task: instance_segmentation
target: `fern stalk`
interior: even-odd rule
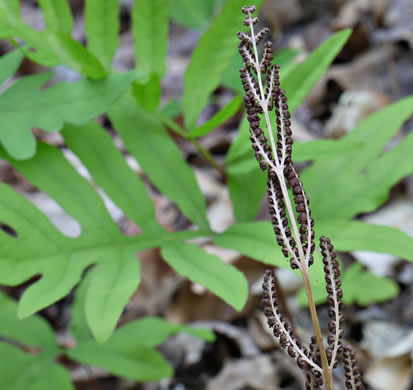
[[[317,343],[321,357],[321,359],[326,390],[333,390],[332,370],[329,366],[326,354],[323,345],[323,340],[314,301],[312,292],[310,279],[307,271],[307,272],[302,273],[309,305],[310,312],[315,332]]]
[[[259,20],[252,15],[256,10],[254,6],[245,6],[241,10],[246,16],[243,24],[249,28],[249,33],[238,32],[240,41],[239,48],[245,67],[240,69],[241,78],[245,93],[244,102],[250,127],[250,139],[261,169],[268,173],[267,189],[269,209],[277,241],[286,257],[290,259],[291,268],[300,270],[304,283],[315,334],[310,345],[309,351],[303,346],[292,328],[279,309],[277,301],[275,273],[270,270],[265,273],[263,285],[263,306],[269,325],[280,344],[305,372],[307,378],[306,389],[319,390],[324,386],[324,390],[333,390],[333,369],[337,366],[339,355],[343,355],[343,347],[341,341],[343,332],[341,326],[343,320],[341,299],[342,295],[340,276],[336,254],[329,238],[320,237],[320,246],[322,251],[328,298],[330,320],[328,324],[329,333],[327,340],[329,346],[325,348],[313,296],[309,272],[309,268],[314,262],[313,254],[315,247],[313,225],[309,201],[300,179],[293,166],[291,158],[292,144],[290,114],[285,93],[280,87],[278,65],[273,65],[273,48],[271,42],[266,42],[262,56],[259,55],[258,46],[270,29],[266,28],[256,33],[254,27]],[[363,388],[353,352],[347,347],[344,352],[344,363],[347,375],[346,385],[348,390],[359,390]],[[276,132],[269,117],[271,111],[275,111]],[[269,144],[265,132],[260,128],[262,115],[269,137]],[[293,196],[296,214],[290,197],[290,191]]]

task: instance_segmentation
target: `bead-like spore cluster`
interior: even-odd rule
[[[258,59],[257,46],[265,37],[269,30],[265,28],[255,34],[253,28],[258,19],[251,17],[254,7],[244,7],[243,11],[247,16],[243,24],[249,25],[251,29],[250,35],[239,31],[238,36],[240,40],[239,48],[245,67],[240,69],[241,80],[245,93],[244,102],[250,127],[250,138],[255,155],[261,169],[268,172],[267,192],[270,205],[270,212],[278,244],[282,247],[282,251],[285,256],[290,258],[291,267],[295,269],[300,267],[300,262],[305,262],[306,267],[311,266],[313,262],[314,240],[313,222],[309,206],[309,202],[300,180],[292,165],[291,155],[293,142],[288,101],[284,90],[280,88],[279,65],[272,64],[274,57],[273,44],[269,41],[265,42],[262,57]],[[286,195],[283,191],[283,186],[290,189],[294,196],[299,228],[298,240],[292,237],[291,230],[284,203]],[[276,139],[270,134],[271,144],[267,137],[261,125],[263,114],[269,132],[272,132],[269,114],[273,110],[275,115]],[[297,246],[304,249],[301,254],[297,250]]]
[[[250,127],[250,138],[255,155],[261,169],[268,172],[267,193],[270,216],[277,242],[284,256],[290,259],[291,269],[299,269],[310,289],[309,267],[314,263],[315,238],[314,221],[311,216],[310,203],[291,158],[293,141],[291,127],[291,116],[285,91],[280,88],[279,65],[273,64],[274,56],[272,42],[265,42],[262,56],[258,54],[257,46],[264,40],[270,29],[264,28],[256,34],[253,30],[259,20],[252,15],[255,11],[255,6],[243,7],[242,11],[246,16],[243,24],[251,29],[249,33],[239,32],[239,50],[245,66],[240,69],[241,81],[245,92],[244,103]],[[328,326],[327,348],[324,347],[315,307],[313,302],[312,320],[317,333],[312,338],[308,350],[304,347],[292,328],[278,307],[276,279],[273,269],[265,272],[263,284],[263,309],[270,327],[281,346],[306,374],[306,389],[311,390],[332,389],[332,370],[337,366],[339,357],[344,360],[347,390],[362,390],[362,384],[354,353],[350,346],[343,347],[343,330],[342,295],[339,266],[336,253],[330,239],[321,236],[320,246],[323,259],[326,285],[329,321]],[[309,298],[313,295],[307,291]]]

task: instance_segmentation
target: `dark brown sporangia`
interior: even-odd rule
[[[268,172],[267,189],[269,209],[276,239],[285,257],[289,258],[292,269],[299,269],[303,278],[308,298],[310,311],[315,333],[308,348],[304,347],[279,309],[276,294],[276,280],[273,269],[266,271],[263,283],[263,308],[268,320],[268,324],[281,346],[306,374],[306,389],[311,390],[325,389],[332,390],[334,385],[332,372],[341,358],[344,363],[347,390],[362,390],[363,386],[354,353],[350,346],[343,346],[343,332],[342,295],[339,266],[333,246],[328,238],[320,237],[320,246],[323,259],[328,301],[328,313],[329,317],[327,343],[324,343],[314,303],[309,275],[309,268],[314,262],[313,253],[315,249],[314,221],[311,217],[310,203],[299,177],[292,164],[291,155],[293,143],[289,109],[285,91],[280,88],[279,73],[279,66],[272,63],[274,56],[272,42],[265,42],[262,55],[258,55],[258,45],[269,31],[267,27],[256,33],[255,26],[259,20],[253,15],[256,10],[254,6],[246,6],[241,9],[246,16],[243,24],[250,28],[248,33],[238,32],[240,41],[239,50],[245,66],[239,70],[245,93],[244,102],[250,127],[250,139],[261,170]],[[266,132],[261,127],[261,123],[265,126]]]

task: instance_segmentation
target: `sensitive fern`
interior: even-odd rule
[[[263,284],[263,305],[268,324],[281,346],[306,374],[306,389],[333,389],[332,371],[337,366],[339,358],[343,357],[346,375],[346,389],[351,390],[359,390],[363,388],[354,353],[350,347],[343,347],[342,341],[343,333],[342,294],[339,267],[336,254],[329,238],[320,237],[320,247],[323,258],[328,302],[328,312],[329,318],[327,343],[329,347],[325,347],[314,303],[309,275],[309,268],[314,262],[315,239],[314,222],[311,216],[310,203],[299,177],[292,164],[291,155],[293,142],[291,128],[290,114],[285,91],[280,88],[279,66],[272,63],[274,57],[272,43],[265,42],[262,56],[258,52],[258,45],[269,31],[267,27],[256,33],[255,28],[259,18],[253,16],[256,7],[242,7],[242,11],[246,16],[243,24],[249,28],[249,33],[239,32],[238,36],[240,40],[239,48],[245,67],[240,69],[241,80],[245,91],[244,102],[250,127],[250,139],[260,168],[268,173],[267,190],[269,209],[277,243],[281,246],[283,255],[290,259],[291,268],[300,270],[304,281],[315,332],[308,349],[303,346],[290,325],[278,308],[276,292],[276,279],[273,270],[268,270],[265,274]],[[263,121],[266,131],[260,126]]]
[[[344,348],[343,357],[346,381],[346,385],[347,389],[353,389],[362,390],[363,386],[361,380],[361,375],[358,366],[355,354],[352,347],[348,345]]]

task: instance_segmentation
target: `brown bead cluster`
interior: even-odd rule
[[[277,243],[281,246],[283,255],[288,258],[290,256],[290,264],[292,269],[297,269],[298,265],[287,248],[287,244],[289,244],[290,248],[294,251],[295,257],[298,258],[298,251],[296,247],[296,243],[291,233],[286,215],[285,205],[278,180],[274,171],[270,169],[269,172],[269,178],[267,184],[267,193],[269,206],[269,210],[274,231],[276,235]],[[286,238],[283,237],[283,232]]]
[[[258,18],[250,16],[256,11],[256,7],[254,6],[245,6],[243,7],[242,8],[242,13],[243,13],[248,16],[248,17],[244,19],[244,22],[243,22],[245,26],[249,26],[251,22],[254,24],[255,24],[258,22]]]
[[[313,370],[307,370],[306,375],[306,390],[321,390],[323,383],[323,379],[321,373],[317,371]],[[317,343],[315,336],[311,336],[311,341],[309,345],[309,350],[311,359],[319,366],[321,367],[321,358]]]
[[[315,242],[314,244],[315,233],[313,229],[314,225],[314,221],[311,217],[311,210],[309,207],[309,201],[298,175],[291,164],[287,166],[284,172],[287,182],[294,196],[294,202],[296,206],[296,210],[298,214],[297,221],[299,225],[300,239],[305,255],[308,255],[308,266],[310,266],[314,263],[314,259],[312,255],[315,249]]]
[[[297,352],[297,347],[305,356],[309,356],[307,351],[295,334],[293,330],[278,309],[276,293],[274,270],[267,270],[264,275],[264,279],[262,287],[263,289],[263,309],[266,316],[268,325],[273,331],[274,336],[278,339],[281,347],[286,350],[291,358],[295,359],[299,368],[306,370],[308,369],[308,364]],[[294,342],[295,346],[294,346],[289,339],[290,337]],[[274,314],[273,306],[276,309]]]
[[[245,41],[245,37],[238,35],[238,36],[241,40],[241,41],[238,47],[239,47],[239,51],[245,65],[248,70],[249,71],[250,71],[253,64],[250,60],[254,58],[254,56],[251,50],[250,43],[247,41]],[[244,89],[245,91],[245,86]]]
[[[274,109],[274,102],[276,101],[279,94],[285,91],[280,90],[279,71],[279,65],[269,65],[268,60],[269,62],[269,56],[267,53],[267,57],[268,58],[264,57],[262,62],[261,69],[267,71],[266,87],[265,96],[266,100],[268,98],[268,94],[271,93],[271,98],[268,105],[268,110],[271,111]],[[267,70],[269,66],[269,71]],[[266,54],[264,51],[264,55]]]
[[[263,131],[260,127],[260,119],[259,115],[263,112],[256,98],[261,96],[258,84],[252,72],[253,64],[250,60],[255,58],[252,50],[251,39],[261,41],[269,31],[267,27],[258,33],[254,38],[242,32],[238,33],[238,36],[241,41],[238,45],[245,67],[240,69],[240,75],[242,84],[246,94],[244,98],[244,103],[247,113],[247,118],[250,124],[250,129],[251,135],[250,139],[257,159],[262,170],[268,169],[268,165],[264,160],[264,152],[271,162],[273,158],[271,148]],[[272,60],[272,47],[268,46],[266,57],[263,59],[262,66],[266,71]],[[250,7],[243,7],[242,12],[250,17],[250,14],[255,11],[255,6]],[[246,18],[244,23],[250,18]]]
[[[301,182],[297,174],[290,163],[285,170],[285,176],[288,184],[294,195],[294,201],[296,205],[296,210],[298,214],[297,219],[299,226],[300,237],[301,245],[304,251],[304,255],[308,256],[308,267],[314,263],[313,253],[315,249],[315,242],[314,244],[315,233],[313,229],[314,225],[314,221],[311,217],[311,211],[308,206],[309,202],[304,190]],[[269,206],[269,210],[273,226],[277,239],[277,243],[282,247],[282,251],[285,257],[291,256],[289,252],[284,238],[281,233],[284,232],[287,238],[291,248],[297,258],[299,256],[295,241],[291,234],[286,215],[283,197],[278,179],[276,173],[270,168],[268,173],[269,179],[267,182],[267,191]],[[299,268],[292,256],[290,262],[292,270]],[[280,215],[277,214],[274,206],[277,206]],[[276,200],[274,204],[274,197]]]
[[[312,254],[315,248],[313,227],[314,223],[310,216],[311,212],[308,208],[309,202],[302,185],[292,165],[291,156],[293,139],[292,138],[290,115],[285,91],[280,89],[279,72],[279,65],[270,65],[274,57],[272,42],[265,42],[263,57],[259,65],[252,63],[255,59],[252,49],[252,39],[262,40],[269,30],[265,28],[254,37],[241,33],[237,34],[241,41],[239,45],[240,52],[246,67],[240,69],[241,79],[246,95],[244,99],[251,135],[250,139],[257,159],[262,170],[268,170],[269,180],[268,184],[269,200],[274,196],[269,184],[271,181],[276,189],[275,198],[280,200],[276,202],[282,214],[281,218],[275,214],[274,205],[270,205],[270,211],[274,226],[274,230],[277,237],[277,241],[282,248],[283,254],[287,257],[291,256],[291,265],[294,270],[298,267],[293,254],[288,252],[286,240],[281,234],[281,230],[284,230],[291,249],[295,251],[295,258],[299,257],[296,248],[297,243],[292,239],[286,216],[282,193],[279,189],[279,179],[274,171],[267,166],[269,161],[276,165],[272,153],[276,153],[280,165],[284,167],[284,175],[289,187],[293,193],[300,227],[300,238],[308,266],[314,262]],[[262,104],[267,104],[268,112],[275,108],[277,132],[277,141],[276,150],[272,150],[263,131],[260,127],[260,115],[263,111]],[[256,78],[253,73],[253,68],[255,72],[261,72],[266,78],[266,88],[264,96],[262,96]],[[252,7],[244,7],[243,12],[249,15],[252,11]]]
[[[317,343],[316,337],[315,336],[311,336],[311,341],[309,345],[310,355],[311,356],[313,361],[320,366],[321,366],[321,358],[319,350]]]
[[[339,264],[337,260],[337,255],[329,238],[322,236],[320,238],[320,243],[321,253],[323,257],[324,268],[326,284],[326,288],[328,295],[327,299],[329,320],[328,327],[329,332],[327,340],[330,347],[326,350],[327,357],[331,360],[333,351],[331,347],[337,342],[338,344],[338,354],[342,354],[343,348],[341,340],[343,336],[342,324],[344,317],[342,310],[343,305],[342,301],[343,293],[341,287]],[[336,317],[338,313],[338,333],[337,331]],[[338,364],[336,360],[334,367]],[[336,299],[333,298],[335,294]]]
[[[271,162],[273,158],[270,145],[267,143],[267,139],[263,131],[260,127],[260,119],[258,114],[261,112],[260,107],[256,103],[254,95],[248,82],[248,72],[251,72],[246,68],[241,68],[240,71],[242,83],[246,91],[246,95],[244,98],[244,103],[247,114],[247,118],[250,124],[251,140],[253,149],[254,149],[256,158],[262,170],[267,170],[267,164],[264,160],[263,152]],[[254,78],[254,87],[259,88],[258,87]]]
[[[256,70],[251,60],[255,61],[254,53],[252,51],[252,40],[255,40],[256,44],[262,41],[270,29],[265,28],[253,37],[239,31],[238,36],[241,41],[238,45],[245,67],[240,69],[241,80],[246,94],[244,98],[244,103],[247,113],[247,118],[250,124],[250,129],[251,135],[250,139],[257,159],[262,170],[268,169],[268,164],[264,161],[266,156],[271,162],[273,159],[271,148],[263,131],[260,127],[260,120],[259,115],[263,112],[262,108],[257,100],[261,95],[257,81],[252,72],[252,69]],[[256,6],[243,6],[242,11],[247,17],[244,21],[244,25],[256,24],[259,20],[251,16],[256,10]],[[262,66],[266,71],[273,58],[273,50],[271,44],[269,44],[262,62]]]
[[[322,375],[317,371],[314,372],[307,370],[306,375],[305,390],[321,390],[324,382],[323,383]]]
[[[261,43],[261,42],[264,38],[270,31],[270,29],[266,27],[256,34],[255,38],[256,42],[257,45]],[[271,46],[271,50],[272,48],[272,43],[270,42],[266,42],[265,47],[269,45]],[[265,58],[265,54],[264,53],[263,58]],[[270,64],[272,60],[271,58],[270,62]],[[271,51],[272,53],[272,50]]]
[[[349,344],[344,348],[343,357],[344,366],[346,381],[346,388],[350,390],[363,390],[364,388],[362,383],[361,376],[354,350]]]
[[[287,102],[287,98],[284,90],[278,88],[273,90],[278,92],[273,96],[275,108],[276,117],[277,133],[277,154],[280,161],[285,158],[284,162],[287,164],[291,164],[291,156],[293,140],[292,138],[291,123],[290,119],[291,117],[288,106]],[[273,77],[278,77],[278,69]],[[275,82],[279,83],[279,79],[275,79]]]
[[[240,39],[242,44],[246,44],[246,43],[250,42],[250,37],[249,35],[242,32],[238,32],[237,35],[239,39]]]
[[[247,111],[247,115],[249,111],[250,115],[255,113],[259,113],[263,110],[259,106],[256,101],[256,96],[259,96],[259,87],[257,82],[253,76],[252,78],[251,70],[248,68],[241,68],[240,73],[241,81],[244,89],[249,100],[249,106],[246,105],[247,101],[244,97],[244,101]],[[248,118],[249,122],[253,122],[258,121],[259,125],[259,116],[252,118]]]
[[[243,14],[244,13],[246,15],[252,14],[256,11],[256,7],[254,6],[243,6],[241,10]]]
[[[273,45],[269,42],[265,42],[263,54],[258,60],[257,46],[269,31],[266,27],[256,34],[253,27],[259,20],[251,16],[256,9],[252,7],[243,7],[242,12],[248,16],[243,23],[251,27],[249,35],[241,32],[237,34],[241,42],[238,46],[245,65],[240,71],[242,83],[245,93],[244,102],[250,127],[250,139],[261,169],[268,171],[267,191],[270,215],[277,242],[281,247],[283,255],[290,259],[291,268],[295,269],[300,268],[303,275],[308,278],[308,267],[314,263],[315,238],[314,221],[311,216],[310,203],[299,177],[294,168],[291,157],[293,141],[291,127],[291,116],[285,91],[280,88],[279,66],[272,64],[274,56]],[[263,283],[263,307],[268,323],[279,343],[297,363],[298,367],[304,370],[306,377],[306,390],[321,390],[325,381],[329,387],[332,380],[331,369],[337,366],[339,357],[344,357],[347,390],[359,390],[363,389],[359,370],[351,347],[342,347],[343,332],[342,295],[339,266],[336,253],[328,238],[321,237],[320,243],[323,259],[328,300],[328,349],[324,348],[318,323],[314,321],[317,337],[313,336],[307,352],[278,308],[274,270],[266,270]],[[260,126],[260,116],[265,115],[271,141],[267,141],[266,135]],[[273,136],[267,113],[275,110],[276,132]],[[292,193],[297,216],[292,213],[289,193]]]

